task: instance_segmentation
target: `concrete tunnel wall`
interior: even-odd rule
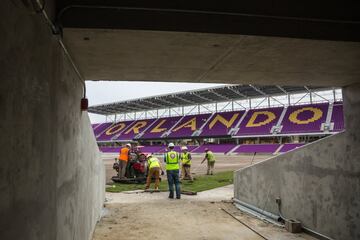
[[[89,240],[100,216],[104,199],[105,173],[87,112],[80,112],[80,100],[82,96],[82,85],[57,41],[40,15],[32,14],[18,1],[5,0],[0,2],[0,79],[0,217],[0,240]]]
[[[266,161],[235,172],[235,198],[270,212],[278,214],[275,198],[280,197],[282,201],[282,209],[283,217],[300,220],[304,226],[332,238],[337,240],[360,239],[360,126],[360,84],[348,86],[343,89],[344,99],[345,125],[347,131],[323,139],[298,149],[279,156],[274,157]]]

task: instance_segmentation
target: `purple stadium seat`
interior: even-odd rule
[[[183,118],[179,116],[166,118],[131,121],[120,122],[115,124],[111,123],[93,124],[94,133],[97,137],[97,141],[113,141],[120,140],[125,141],[132,140],[139,133],[145,132],[139,139],[160,139],[165,132],[174,127],[168,138],[172,139],[181,138],[191,138],[193,133],[201,128],[206,123],[199,137],[216,137],[227,136],[229,130],[235,126],[244,114],[244,110],[239,112],[227,112],[214,114],[211,119],[207,121],[212,114],[189,115]],[[319,104],[290,106],[286,111],[282,124],[282,129],[280,133],[288,135],[295,134],[321,133],[321,124],[325,122],[328,109],[328,103],[321,103]],[[283,109],[281,106],[277,108],[257,109],[249,110],[240,125],[240,129],[235,136],[248,136],[271,135],[270,130],[278,121]],[[333,132],[342,131],[344,127],[343,106],[341,102],[334,104],[331,120],[334,124]],[[117,139],[113,138],[118,135]],[[178,121],[182,118],[181,122]]]
[[[206,148],[207,148],[211,151],[215,153],[222,153],[224,154],[228,152],[233,149],[236,145],[237,144],[205,144],[203,145],[202,145],[192,151],[194,153],[204,153]]]
[[[101,147],[99,148],[101,152],[106,153],[119,153],[121,148],[122,147]]]
[[[320,104],[304,105],[294,106],[289,106],[282,122],[282,127],[281,134],[288,133],[312,133],[321,132],[321,124],[325,122],[329,104],[327,103],[322,103]]]
[[[97,136],[102,133],[102,132],[113,124],[114,123],[109,122],[107,123],[103,123],[97,126],[95,130],[94,131],[94,135]]]
[[[238,136],[259,135],[269,135],[272,127],[276,125],[283,110],[283,107],[279,107],[277,108],[255,109],[249,110],[245,117],[241,123],[240,128],[236,135]]]
[[[181,122],[176,125],[168,137],[169,138],[180,138],[191,137],[191,135],[203,125],[211,115],[212,114],[202,114],[198,115],[194,115],[186,116],[181,120]],[[194,129],[191,128],[194,127]]]
[[[282,153],[287,152],[291,150],[295,149],[304,145],[303,143],[287,143],[289,144],[284,144],[284,145],[280,150],[279,152]]]
[[[254,152],[261,153],[273,153],[279,148],[280,144],[242,144],[244,145],[240,145],[234,152],[235,153],[256,153]]]
[[[140,151],[144,153],[157,153],[166,148],[166,146],[162,145],[155,145],[151,146],[139,146]]]
[[[106,131],[101,134],[97,139],[99,141],[109,141],[115,136],[121,132],[125,130],[124,129],[128,128],[133,122],[134,121],[126,121],[124,122],[119,122],[115,124],[110,125],[106,130]]]
[[[198,147],[200,146],[198,146],[188,145],[187,147],[189,152],[190,152],[194,149]],[[175,146],[174,149],[176,152],[181,152],[181,146]],[[164,153],[168,151],[167,147],[165,146],[166,147],[157,153]]]
[[[238,122],[245,112],[246,111],[238,111],[236,112],[226,112],[214,114],[213,116],[204,127],[202,133],[199,135],[203,137],[220,136],[226,136],[231,128],[235,127]]]
[[[156,139],[161,138],[161,135],[168,130],[178,122],[181,118],[181,116],[177,117],[159,118],[150,128],[145,131],[143,135],[140,139]]]
[[[334,129],[331,131],[336,132],[343,131],[344,129],[344,123],[343,106],[341,102],[341,104],[337,103],[338,104],[334,104],[333,109],[331,120],[334,124]]]
[[[131,126],[124,131],[122,132],[120,136],[115,139],[117,140],[130,140],[134,139],[135,136],[143,131],[153,123],[156,119],[148,119],[146,120],[138,120],[134,122]]]

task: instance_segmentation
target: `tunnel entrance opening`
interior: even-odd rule
[[[223,237],[216,233],[222,230],[221,234],[242,236],[235,239],[246,239],[247,234],[258,228],[258,223],[254,225],[255,218],[241,218],[237,209],[230,203],[233,196],[233,171],[249,167],[275,156],[280,155],[309,143],[343,130],[335,127],[344,123],[339,122],[343,113],[338,110],[342,108],[342,89],[329,88],[248,85],[225,85],[157,95],[157,91],[144,87],[144,95],[151,92],[150,96],[89,106],[89,114],[102,115],[101,121],[93,121],[93,127],[106,169],[108,207],[110,212],[96,229],[94,239],[111,239],[123,234],[132,240],[144,234],[150,238],[160,233],[160,240],[169,237],[161,230],[156,230],[155,226],[166,220],[167,214],[179,224],[188,224],[187,228],[191,229],[191,224],[187,219],[195,218],[192,212],[207,211],[211,213],[201,216],[208,224],[202,226],[201,233],[185,230],[179,230],[178,237]],[[114,159],[118,159],[121,149],[127,144],[131,143],[133,149],[157,157],[161,162],[170,142],[175,143],[176,151],[181,152],[181,147],[186,145],[192,156],[191,173],[194,181],[182,180],[182,194],[196,193],[195,196],[182,195],[182,201],[168,200],[167,175],[163,176],[158,193],[144,191],[145,183],[130,184],[112,180],[119,174],[113,169]],[[205,147],[215,152],[216,160],[215,176],[206,176],[206,166],[200,162],[204,157]],[[267,223],[260,231],[260,235],[253,232],[253,237],[271,236],[280,235],[289,239],[293,237],[278,228],[273,229]],[[135,82],[118,84],[127,89],[127,94],[132,95],[131,90],[141,96],[141,84],[150,86],[154,83]],[[237,222],[234,218],[247,224],[249,228],[239,228],[228,231],[222,228]],[[107,83],[112,86],[106,91],[108,95],[121,92],[115,89],[116,84]],[[88,86],[88,93],[91,100],[92,88],[99,89],[96,85],[104,84],[99,82]],[[222,215],[223,220],[219,226],[211,226],[217,222],[218,214]],[[305,239],[313,239],[310,235],[303,234],[295,236]],[[134,215],[135,208],[141,209],[141,214]],[[283,223],[268,219],[268,221],[279,225]],[[155,88],[161,88],[163,83],[156,83]],[[134,228],[137,230],[130,232],[126,230]],[[213,213],[222,209],[226,212]],[[156,219],[150,209],[156,212]],[[225,216],[230,210],[231,216]],[[135,224],[133,218],[138,219]]]
[[[151,135],[141,135],[136,141],[149,151],[162,154],[165,150],[163,138],[173,141],[179,139],[177,147],[187,144],[194,156],[199,151],[201,161],[205,148],[209,148],[219,160],[214,169],[221,167],[219,152],[232,156],[245,155],[250,166],[236,171],[233,176],[235,199],[273,214],[278,213],[281,202],[281,214],[290,219],[299,220],[305,228],[334,239],[359,239],[359,171],[360,141],[358,124],[360,100],[359,67],[360,58],[358,3],[303,2],[291,3],[282,0],[275,4],[260,0],[235,3],[189,2],[173,3],[158,1],[155,8],[142,1],[134,3],[107,1],[107,6],[99,7],[104,1],[4,0],[0,4],[0,61],[1,65],[0,104],[1,115],[0,128],[0,214],[0,239],[46,240],[51,239],[90,239],[102,212],[105,196],[105,171],[94,132],[88,114],[80,108],[81,99],[87,96],[84,80],[199,82],[242,85],[227,87],[224,93],[216,89],[198,97],[194,93],[190,101],[224,96],[228,93],[250,96],[240,91],[242,86],[257,94],[272,89],[289,91],[286,87],[299,86],[316,93],[318,87],[343,88],[343,104],[336,101],[298,105],[276,107],[271,105],[261,108],[254,107],[261,102],[251,103],[251,108],[232,109],[222,112],[219,99],[214,114],[201,104],[195,104],[197,113],[183,118],[182,109],[167,109],[168,116],[159,116],[150,128],[150,118],[125,118],[134,124],[126,130],[117,125],[100,137],[129,141],[128,136],[139,136],[145,121]],[[170,223],[177,214],[191,218],[187,223],[192,226],[198,221],[203,223],[196,234],[201,237],[228,232],[232,239],[243,236],[231,217],[214,210],[225,206],[195,201],[190,199],[178,203],[173,215],[162,216],[161,223]],[[141,224],[152,226],[157,204],[163,200],[150,199],[144,210],[127,203],[114,209],[114,218],[103,218],[101,224],[140,221],[139,225],[128,225],[131,233],[142,234]],[[108,142],[100,146],[102,151],[118,151],[120,146]],[[262,156],[259,150],[276,155],[267,160],[254,164]],[[164,236],[175,238],[179,228],[172,228],[170,237],[165,230]],[[179,124],[172,129],[164,125],[169,119]],[[232,170],[233,162],[230,158],[222,164]],[[141,219],[142,211],[147,209],[150,219]],[[333,117],[333,113],[344,111],[344,118]],[[133,214],[121,217],[121,209],[126,209]],[[176,104],[186,102],[180,98],[174,102],[170,97],[165,99]],[[161,98],[152,101],[161,106],[166,103]],[[163,207],[171,212],[171,202],[165,202]],[[183,231],[184,236],[191,239],[193,232]],[[318,131],[303,134],[307,127]],[[148,105],[143,101],[137,106],[141,108]],[[126,120],[117,118],[116,123]],[[72,4],[87,4],[80,7]],[[302,142],[311,142],[303,147]],[[199,172],[208,170],[199,167]],[[263,97],[268,104],[269,97]],[[112,106],[104,106],[108,111]],[[188,206],[189,212],[183,210]]]

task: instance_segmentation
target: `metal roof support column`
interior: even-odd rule
[[[313,102],[312,95],[312,91],[309,91],[310,101],[311,105]]]
[[[268,108],[270,108],[270,97],[268,97]]]
[[[215,104],[215,112],[218,112],[218,106],[216,101]]]
[[[169,113],[169,117],[171,117],[171,108],[168,109]]]
[[[200,103],[198,106],[198,114],[200,114]]]
[[[234,111],[234,100],[232,100],[231,103],[232,107],[231,105],[232,108],[232,111]]]
[[[184,106],[182,106],[182,116],[184,116]]]
[[[334,87],[333,92],[333,102],[337,101],[336,100],[336,92]]]
[[[288,100],[288,106],[290,106],[291,100],[290,94],[287,94]]]
[[[249,98],[249,109],[251,109],[252,108],[251,103],[251,98]]]
[[[157,118],[159,118],[159,109],[155,110],[157,111]]]

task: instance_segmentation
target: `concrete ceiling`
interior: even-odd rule
[[[65,43],[79,68],[87,80],[154,81],[196,82],[217,83],[258,84],[270,85],[275,84],[286,85],[343,86],[356,82],[360,82],[360,42],[349,42],[254,36],[202,33],[135,30],[119,30],[64,28],[63,33]]]

